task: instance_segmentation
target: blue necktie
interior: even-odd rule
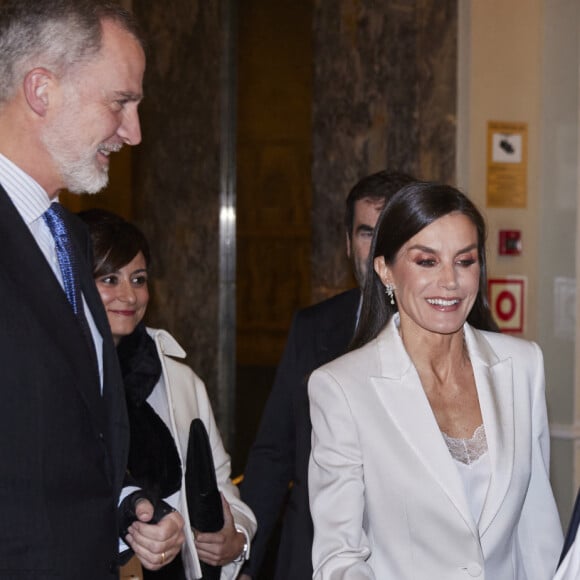
[[[63,217],[64,212],[62,206],[58,203],[52,203],[42,216],[50,230],[55,242],[57,258],[62,276],[65,293],[76,315],[83,312],[83,307],[79,282],[78,277],[78,268],[68,232]]]
[[[82,296],[80,287],[77,258],[72,246],[70,236],[63,217],[66,212],[60,204],[55,202],[44,212],[43,217],[54,239],[57,257],[62,276],[65,293],[79,322],[87,343],[93,363],[97,366],[97,361],[95,347],[91,332],[84,312]]]

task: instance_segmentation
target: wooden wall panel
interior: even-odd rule
[[[311,200],[310,171],[312,54],[311,49],[312,0],[284,0],[273,2],[266,0],[246,0],[239,5],[237,192],[237,360],[240,365],[272,366],[278,363],[294,309],[310,303],[310,218]]]

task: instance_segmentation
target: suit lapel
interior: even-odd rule
[[[468,505],[462,480],[441,434],[417,373],[402,343],[394,319],[378,337],[378,342],[381,364],[381,377],[370,378],[389,416],[416,455],[456,508],[474,535],[479,535]]]
[[[480,535],[484,534],[499,510],[509,488],[513,469],[514,449],[514,413],[512,359],[500,360],[482,334],[474,332],[472,328],[466,325],[465,332],[467,346],[471,358],[486,435],[491,468],[491,479],[479,523]]]
[[[96,422],[95,428],[102,432],[102,418],[99,388],[99,377],[93,369],[93,364],[87,363],[88,349],[79,324],[63,290],[25,223],[0,185],[0,259],[5,277],[13,282],[15,295],[34,313],[34,318],[47,336],[47,342],[62,352],[75,378],[75,383]]]
[[[104,310],[102,306],[102,302],[97,290],[92,273],[92,252],[87,232],[79,230],[77,220],[69,219],[69,216],[65,214],[65,219],[67,219],[67,225],[71,234],[71,240],[81,259],[78,261],[79,277],[82,292],[98,330],[104,340],[110,333],[110,327]],[[84,248],[81,241],[86,243]]]
[[[103,424],[108,426],[109,434],[106,438],[111,455],[112,467],[116,486],[120,488],[124,474],[128,452],[129,432],[123,383],[118,363],[117,355],[106,313],[92,275],[92,251],[90,245],[90,240],[84,226],[74,219],[69,219],[67,223],[73,235],[71,236],[77,250],[82,258],[79,262],[79,276],[83,295],[102,339],[103,381],[103,394],[99,401],[103,414]]]
[[[316,330],[317,352],[316,359],[319,365],[323,364],[345,353],[349,343],[354,334],[356,322],[356,317],[360,299],[360,290],[357,288],[345,292],[340,309],[335,308],[332,310],[333,318],[329,319]]]

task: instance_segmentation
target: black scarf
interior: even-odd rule
[[[163,421],[146,401],[158,382],[162,371],[161,363],[153,339],[148,335],[144,325],[140,323],[131,335],[122,338],[117,347],[117,351],[124,381],[130,428],[130,446],[128,462],[128,470],[138,485],[159,498],[167,497],[181,488],[181,464],[174,439]]]

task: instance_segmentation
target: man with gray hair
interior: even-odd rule
[[[98,191],[107,184],[110,153],[141,141],[137,108],[141,99],[145,57],[142,40],[133,17],[115,3],[102,0],[0,0],[0,239],[0,484],[0,578],[15,580],[117,579],[119,511],[117,506],[124,480],[128,445],[128,428],[123,388],[107,319],[93,281],[88,258],[90,243],[82,225],[56,201],[61,188],[77,193]],[[170,513],[153,525],[153,504],[145,500],[134,504],[126,539],[145,567],[155,570],[173,559],[183,543],[183,520],[178,513]]]

